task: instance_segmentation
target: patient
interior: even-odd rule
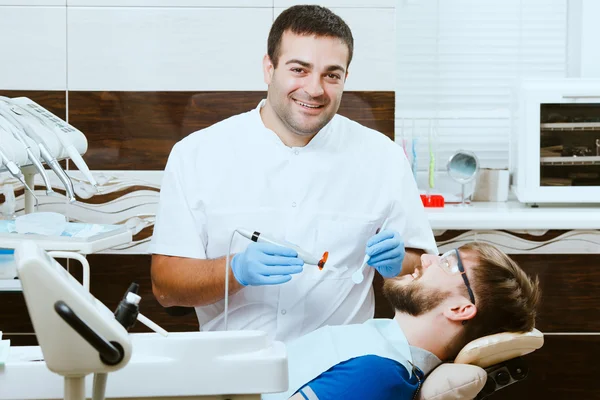
[[[384,281],[384,294],[396,311],[394,319],[374,319],[359,325],[327,326],[293,341],[287,346],[289,367],[290,387],[287,393],[263,396],[264,398],[301,400],[352,399],[388,400],[413,399],[424,378],[443,361],[451,361],[466,344],[480,337],[502,332],[526,332],[534,328],[537,307],[540,300],[539,281],[531,279],[515,262],[494,246],[479,242],[473,242],[439,256],[423,255],[415,273]]]

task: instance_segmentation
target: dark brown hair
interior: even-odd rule
[[[324,7],[315,5],[296,5],[285,10],[277,17],[272,26],[268,38],[268,48],[267,53],[275,68],[279,61],[281,41],[284,32],[289,31],[298,35],[314,35],[318,37],[325,37],[338,38],[347,45],[349,52],[347,67],[350,63],[353,55],[353,39],[351,31],[347,24],[338,16],[328,9]]]
[[[533,329],[541,296],[541,291],[538,278],[532,279],[507,255],[494,246],[483,242],[472,242],[458,248],[462,259],[472,259],[475,265],[467,272],[474,292],[477,310],[475,317],[466,324],[461,343],[457,343],[458,350],[471,341],[481,337],[502,332],[526,332]]]

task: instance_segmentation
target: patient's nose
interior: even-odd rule
[[[425,270],[435,262],[436,256],[429,254],[422,254],[421,257],[421,264],[423,269]]]

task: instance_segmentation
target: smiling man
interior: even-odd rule
[[[270,87],[265,105],[261,110],[261,116],[266,127],[274,131],[287,146],[306,146],[314,136],[332,120],[339,108],[353,50],[353,40],[350,29],[340,23],[340,37],[319,35],[319,30],[326,31],[330,26],[308,26],[296,15],[294,7],[282,14],[275,23],[268,44],[268,53],[263,60],[264,80]],[[313,30],[314,34],[306,34],[306,30]]]
[[[225,330],[224,299],[226,254],[232,255],[229,290],[228,329],[253,329],[265,331],[278,340],[287,341],[326,325],[339,325],[364,322],[374,315],[373,277],[376,272],[386,278],[411,273],[423,252],[437,253],[436,245],[409,166],[402,149],[384,135],[337,114],[354,51],[354,42],[350,28],[341,18],[326,8],[314,5],[293,6],[280,14],[271,27],[263,63],[264,80],[268,87],[267,97],[253,110],[230,118],[190,135],[175,145],[170,155],[162,183],[159,208],[150,250],[153,254],[151,271],[154,294],[163,306],[195,306],[202,330]],[[260,232],[282,243],[291,242],[312,255],[330,254],[324,270],[308,264],[291,248],[252,242],[232,235],[238,228]],[[361,284],[354,284],[350,276],[361,266],[366,254],[369,264]]]

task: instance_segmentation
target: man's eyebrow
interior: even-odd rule
[[[310,63],[296,59],[290,59],[292,60],[289,60],[285,63],[286,65],[291,64],[298,64],[306,68],[312,69],[313,65]]]
[[[308,69],[312,69],[313,68],[313,64],[297,59],[292,59],[290,60],[289,60],[285,63],[286,65],[291,64],[298,64]],[[331,65],[326,68],[326,72],[340,71],[345,74],[345,68],[339,65]]]
[[[345,70],[342,66],[338,65],[332,65],[328,67],[327,67],[326,71],[329,72],[337,71],[341,71],[343,74],[345,71]]]

